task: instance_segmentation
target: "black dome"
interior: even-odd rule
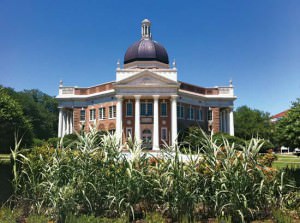
[[[157,42],[150,39],[141,39],[141,40],[135,43],[128,48],[125,54],[124,60],[124,64],[125,64],[136,61],[158,61],[169,65],[169,61],[167,52],[165,48]]]

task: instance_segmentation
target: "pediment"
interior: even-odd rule
[[[178,83],[174,81],[152,72],[146,71],[144,71],[135,75],[122,80],[116,83],[117,85],[122,86],[161,86],[165,85],[167,86],[174,85],[178,85]]]

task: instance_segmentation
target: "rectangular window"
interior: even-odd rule
[[[129,102],[126,103],[126,116],[129,117],[133,116],[133,103],[129,101]]]
[[[188,111],[189,117],[188,115],[189,119],[190,120],[194,120],[194,108],[190,106],[188,109]]]
[[[167,128],[161,128],[161,140],[166,141],[167,141],[168,136],[167,138],[168,135],[167,132]]]
[[[152,116],[153,114],[153,106],[152,102],[141,102],[141,109],[140,107],[141,111],[141,116]]]
[[[106,112],[105,107],[101,107],[103,108],[99,108],[99,119],[102,120],[106,118]]]
[[[201,121],[203,120],[203,113],[201,109],[199,107],[198,114],[198,120]]]
[[[111,119],[116,118],[116,106],[109,106],[109,119]]]
[[[132,128],[131,127],[127,127],[126,130],[126,138],[132,137]]]
[[[141,116],[146,116],[146,103],[143,103],[142,101],[141,106]]]
[[[85,121],[85,110],[81,110],[80,113],[80,121]]]
[[[208,121],[212,121],[212,117],[213,113],[212,115],[212,110],[208,110],[207,117]]]
[[[96,118],[96,113],[95,115],[96,111],[95,109],[91,109],[90,112],[90,121],[94,121]]]
[[[166,117],[167,115],[167,103],[166,102],[162,102],[161,105],[161,111],[160,109],[161,113],[160,115],[163,117]]]
[[[178,104],[180,105],[177,105],[177,117],[180,119],[184,119],[184,106],[182,104]]]

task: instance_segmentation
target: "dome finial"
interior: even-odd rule
[[[176,69],[176,61],[174,57],[173,61],[172,66],[173,64],[173,69]]]
[[[117,68],[119,71],[120,67],[120,59],[118,59],[117,62]]]
[[[233,87],[233,84],[232,77],[229,81],[229,86],[232,87]]]
[[[142,39],[151,39],[152,37],[150,27],[151,27],[151,23],[148,19],[144,19],[142,22],[142,28],[141,26],[142,35]]]

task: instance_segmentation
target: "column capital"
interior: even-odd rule
[[[115,97],[119,100],[123,100],[123,95],[116,95]]]
[[[152,95],[153,99],[157,100],[158,98],[159,100],[160,95],[153,95],[153,97]]]
[[[141,98],[141,95],[134,95],[134,97],[137,101],[138,100]]]
[[[171,95],[171,100],[177,100],[178,96],[179,95]]]

